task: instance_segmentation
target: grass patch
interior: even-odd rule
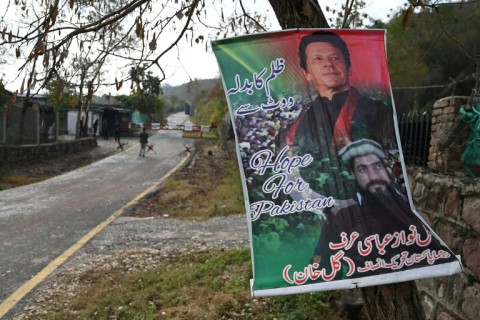
[[[236,160],[230,159],[225,161],[223,178],[211,193],[211,198],[210,205],[208,209],[208,217],[224,216],[241,213],[245,211],[242,186],[240,180],[240,175],[238,166]]]
[[[139,217],[162,216],[167,215],[174,218],[192,220],[205,220],[213,217],[226,216],[245,212],[243,193],[237,160],[227,155],[214,140],[196,140],[195,145],[196,152],[192,164],[174,173],[155,196],[145,199],[141,206],[134,208],[130,214]]]
[[[218,129],[216,128],[212,128],[211,130],[206,132],[202,132],[202,138],[207,139],[217,139],[218,137]]]
[[[44,310],[49,310],[40,318],[46,320],[77,319],[240,319],[341,319],[340,315],[335,313],[329,302],[339,295],[335,292],[330,292],[279,297],[252,299],[250,295],[249,280],[251,276],[250,251],[246,249],[219,252],[204,252],[186,255],[167,261],[155,269],[126,275],[118,269],[98,269],[86,272],[81,275],[81,285],[76,289],[73,298],[66,290],[62,291],[63,296],[55,297],[58,305],[52,304],[52,300],[45,301]],[[37,315],[25,319],[39,319]]]
[[[36,183],[71,171],[89,164],[93,162],[104,158],[114,153],[112,150],[104,150],[101,148],[97,148],[78,152],[59,155],[54,157],[25,161],[16,161],[4,163],[0,163],[0,190],[3,190]]]
[[[32,184],[37,182],[42,181],[48,178],[48,176],[39,176],[17,175],[11,175],[5,174],[7,175],[0,175],[0,190],[4,190],[16,187]]]
[[[167,182],[163,185],[157,200],[162,203],[163,213],[176,218],[198,220],[202,220],[214,217],[231,215],[241,213],[245,210],[243,198],[243,193],[236,161],[224,159],[223,175],[218,175],[219,179],[213,179],[204,173],[193,176],[184,175],[180,180],[178,177]],[[196,183],[190,180],[197,179]]]

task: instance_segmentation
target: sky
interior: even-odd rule
[[[189,79],[206,79],[219,77],[219,69],[214,55],[210,48],[206,53],[204,44],[195,48],[187,46],[184,51],[180,55],[181,63],[177,61],[173,60],[166,70],[172,72],[165,82],[170,85],[176,86],[189,81]],[[366,0],[366,7],[363,11],[367,13],[374,18],[387,21],[387,15],[391,9],[395,9],[402,6],[407,0]],[[281,29],[276,21],[273,11],[266,0],[246,0],[245,3],[253,4],[261,12],[266,12],[273,22],[269,31],[275,31]],[[323,10],[327,4],[331,6],[339,1],[328,1],[319,1]]]

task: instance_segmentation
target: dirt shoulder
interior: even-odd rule
[[[98,147],[89,150],[72,154],[65,154],[54,158],[31,161],[26,161],[0,164],[0,190],[4,190],[45,180],[74,170],[119,152],[117,145],[113,139],[107,141],[97,140]],[[125,142],[134,143],[136,139],[126,137]]]

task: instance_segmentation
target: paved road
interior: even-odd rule
[[[36,184],[0,192],[0,305],[20,287],[75,244],[93,229],[148,188],[154,186],[156,182],[184,159],[184,143],[191,145],[192,141],[185,141],[181,136],[181,131],[158,131],[148,139],[153,143],[155,152],[148,152],[145,158],[138,156],[139,143],[129,144],[125,151],[73,172]]]

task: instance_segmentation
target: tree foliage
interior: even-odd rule
[[[9,98],[9,94],[5,88],[2,80],[0,80],[0,112],[5,112],[6,110],[6,105],[10,97]]]
[[[130,95],[121,95],[117,97],[120,102],[122,108],[127,109],[133,112],[137,111],[143,114],[150,115],[158,114],[162,115],[163,113],[165,103],[160,83],[160,79],[152,74],[150,71],[146,71],[142,68],[131,68],[130,73],[129,73],[132,80],[131,92]]]
[[[49,93],[48,103],[53,106],[55,111],[63,113],[70,109],[74,108],[78,103],[78,98],[73,89],[68,83],[62,79],[57,77],[57,78],[51,81],[47,84],[47,88]]]
[[[132,111],[132,112],[137,111],[143,114],[150,115],[158,114],[162,114],[164,109],[165,102],[163,96],[150,95],[148,94],[140,95],[133,93],[129,95],[120,95],[115,98],[120,102],[120,107],[124,109]]]
[[[132,83],[131,89],[136,91],[137,93],[147,95],[154,95],[159,96],[157,95],[163,94],[161,87],[161,82],[158,77],[153,75],[152,71],[148,71],[140,67],[135,68],[131,68],[129,73]]]
[[[170,96],[165,96],[165,112],[169,114],[180,112],[184,111],[184,101],[179,98],[175,95],[168,95]]]
[[[411,5],[406,11],[397,12],[386,26],[388,33],[388,42],[389,68],[397,109],[401,112],[429,110],[435,101],[446,96],[455,95],[471,95],[477,84],[479,77],[477,69],[480,59],[480,48],[477,41],[480,36],[480,23],[478,19],[480,12],[480,3],[476,1],[461,5],[457,3],[432,6],[426,1],[423,8],[419,6],[416,13]]]
[[[349,28],[356,29],[364,27],[369,17],[367,13],[361,13],[361,9],[365,8],[367,2],[359,0],[347,0],[344,2],[337,3],[333,6],[326,5],[324,9],[333,15],[328,19],[329,23],[332,27],[339,28]]]
[[[228,107],[223,88],[219,82],[215,87],[204,94],[198,103],[198,107],[194,117],[194,122],[202,124],[207,124],[214,123],[219,124],[223,116],[228,112]]]

